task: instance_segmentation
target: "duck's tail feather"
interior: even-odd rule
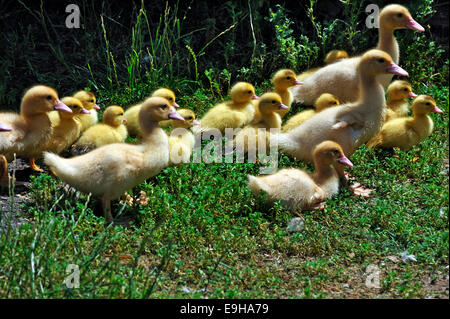
[[[44,160],[45,164],[49,166],[54,173],[58,176],[65,175],[72,176],[76,175],[77,170],[76,169],[76,168],[71,165],[67,159],[61,157],[56,154],[49,152],[44,152]]]
[[[376,134],[372,139],[367,142],[366,147],[370,149],[371,148],[375,148],[380,145],[381,145],[382,141],[382,137],[381,134]]]
[[[248,186],[252,192],[252,193],[256,195],[260,193],[262,190],[268,193],[269,191],[269,190],[268,186],[260,181],[257,177],[250,175],[248,175]]]

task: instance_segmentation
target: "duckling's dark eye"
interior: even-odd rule
[[[334,155],[338,156],[339,155],[339,151],[335,149],[335,150],[332,151]]]
[[[187,120],[192,120],[193,118],[194,117],[191,116],[187,117]]]
[[[274,104],[277,102],[274,100],[272,100],[271,103]]]
[[[398,13],[396,16],[399,18],[403,17],[403,14],[402,13]]]
[[[119,116],[123,116],[124,114],[125,113],[120,113]]]
[[[402,89],[406,92],[409,90],[406,88]]]
[[[51,100],[53,98],[51,97],[53,96],[50,95],[46,96],[47,101],[48,100]]]
[[[432,105],[428,102],[426,102],[426,104],[427,106]]]
[[[338,103],[334,101],[335,102],[330,103],[334,105]]]
[[[160,105],[161,109],[165,110],[167,107],[167,105],[161,105],[161,107]]]
[[[171,101],[174,99],[171,97],[170,96],[168,100]]]
[[[252,92],[250,91],[246,92],[249,94],[252,94]]]
[[[289,76],[287,76],[286,79],[289,80],[292,78]]]
[[[71,107],[75,108],[73,109],[78,109],[80,107],[76,105]]]
[[[91,101],[90,99],[90,102],[94,103],[94,102],[93,98]]]
[[[385,62],[385,59],[384,58],[380,58],[379,57],[378,62],[383,63]]]

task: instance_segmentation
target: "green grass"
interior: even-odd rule
[[[301,212],[306,227],[301,233],[287,234],[286,225],[296,215],[285,211],[278,203],[269,209],[246,188],[247,174],[258,174],[260,164],[188,164],[164,169],[160,174],[129,191],[136,198],[142,190],[148,195],[148,204],[129,206],[114,201],[113,210],[121,215],[117,219],[130,221],[130,226],[107,225],[102,216],[99,200],[67,189],[56,179],[44,174],[31,178],[30,200],[19,215],[29,221],[17,228],[8,227],[0,233],[0,298],[9,298],[362,298],[448,297],[448,291],[438,289],[448,273],[449,233],[448,121],[449,117],[448,49],[437,44],[429,31],[423,34],[399,30],[402,56],[400,65],[410,73],[414,92],[433,96],[445,114],[432,116],[436,127],[431,137],[407,152],[397,151],[398,158],[388,151],[361,148],[350,158],[355,165],[350,172],[357,181],[376,191],[368,199],[353,196],[345,189],[327,201],[325,209]],[[296,67],[300,70],[320,64],[324,54],[336,44],[353,54],[374,46],[373,30],[366,30],[359,25],[361,12],[349,5],[345,5],[346,20],[320,21],[314,17],[317,7],[312,0],[308,19],[292,26],[293,13],[272,6],[273,13],[254,9],[251,16],[244,10],[257,7],[258,2],[250,1],[241,10],[230,1],[223,9],[229,15],[225,26],[220,25],[210,37],[215,42],[198,42],[183,27],[191,17],[189,11],[163,11],[158,21],[135,8],[130,36],[131,46],[122,40],[126,38],[106,7],[103,31],[99,19],[94,32],[79,39],[89,53],[84,62],[77,56],[74,63],[68,55],[60,57],[77,65],[61,85],[68,93],[73,85],[72,78],[94,90],[102,107],[113,104],[127,106],[146,98],[156,87],[167,86],[175,89],[178,105],[194,109],[200,118],[214,104],[226,99],[230,84],[237,80],[252,80],[258,95],[268,90],[270,75],[280,67]],[[4,74],[11,74],[12,65],[20,66],[16,70],[28,70],[24,61],[28,58],[36,79],[52,85],[56,84],[34,53],[15,54],[16,50],[29,50],[17,39],[13,39],[2,63]],[[64,283],[68,264],[77,264],[80,270],[80,288],[67,289]],[[381,289],[370,289],[365,286],[367,266],[372,264],[380,268]],[[313,170],[310,166],[280,154],[279,167],[297,167]],[[142,45],[151,34],[150,55],[164,57],[143,68],[146,51]],[[429,18],[430,2],[415,2],[409,8],[426,7],[414,17],[420,22]],[[268,46],[262,35],[265,22],[273,29],[275,42],[281,49]],[[0,90],[19,90],[10,78],[5,77]],[[399,256],[405,251],[416,256],[417,262],[403,263]],[[256,48],[251,35],[243,32],[250,17],[253,21]],[[1,212],[1,222],[9,223],[12,215]],[[17,95],[3,98],[9,102],[17,100]],[[247,45],[242,41],[243,35],[251,39]],[[276,25],[289,27],[277,32]],[[86,29],[94,22],[86,19]],[[112,54],[104,55],[106,45]],[[223,56],[219,59],[211,47]],[[328,36],[334,30],[336,38]]]

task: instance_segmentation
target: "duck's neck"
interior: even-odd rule
[[[292,93],[288,90],[290,89],[286,88],[275,87],[274,92],[275,90],[275,93],[279,94],[282,100],[283,104],[287,105],[289,107],[292,102]]]
[[[281,120],[280,116],[276,113],[269,113],[271,114],[267,114],[263,115],[262,121],[265,125],[266,127],[271,128],[276,128],[280,129],[281,127]]]
[[[398,64],[399,62],[399,47],[394,35],[394,30],[384,27],[380,24],[379,31],[379,39],[377,47],[377,49],[387,52],[392,58],[394,62],[394,63]]]
[[[380,83],[376,79],[376,77],[372,76],[367,76],[360,71],[360,96],[359,101],[363,107],[367,108],[371,111],[377,111],[378,107],[373,109],[374,104],[375,105],[379,106],[380,111],[385,105],[385,95],[384,90]]]
[[[158,146],[164,142],[165,140],[167,145],[167,135],[161,127],[160,129],[158,122],[151,122],[153,123],[146,124],[146,126],[145,127],[141,127],[143,139],[143,143],[147,145],[153,147]]]
[[[250,101],[242,102],[237,102],[233,101],[230,103],[228,103],[228,105],[234,108],[238,109],[242,109],[246,107],[250,104],[251,104],[251,99]]]
[[[318,186],[320,186],[327,182],[330,178],[336,177],[337,175],[335,168],[331,165],[326,165],[328,164],[323,163],[319,160],[315,159],[314,162],[316,168],[316,172],[314,173],[312,177]]]

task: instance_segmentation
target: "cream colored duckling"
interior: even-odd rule
[[[46,151],[59,154],[71,146],[78,138],[81,132],[81,123],[78,117],[81,114],[89,114],[89,111],[84,108],[82,102],[76,98],[70,97],[65,97],[60,100],[72,110],[72,113],[62,112],[57,112],[57,118],[52,119],[53,115],[50,116],[52,123],[53,131],[49,142],[45,147]]]
[[[279,113],[289,108],[286,105],[282,103],[282,99],[279,94],[271,92],[262,95],[257,101],[258,108],[261,114],[261,120],[257,123],[252,123],[243,128],[235,137],[236,147],[237,150],[241,150],[245,153],[250,152],[256,152],[258,149],[258,141],[262,141],[265,140],[266,150],[268,150],[270,145],[269,146],[270,129],[273,128],[280,130],[281,126],[281,118]],[[262,131],[258,129],[265,129]]]
[[[396,65],[388,54],[380,50],[370,50],[362,56],[357,69],[360,78],[361,94],[358,102],[332,107],[324,110],[290,131],[271,136],[278,139],[279,147],[288,154],[301,160],[312,161],[312,153],[315,146],[325,140],[333,140],[341,146],[347,156],[351,156],[360,146],[370,140],[380,129],[384,120],[385,100],[385,93],[377,78],[381,74],[389,73],[406,76],[407,72]]]
[[[192,110],[188,109],[178,109],[178,113],[184,118],[184,121],[174,120],[170,120],[173,129],[169,135],[169,165],[176,165],[182,163],[188,163],[190,159],[194,145],[195,140],[191,128],[195,125],[200,125],[200,121],[196,120],[195,114]]]
[[[113,105],[106,108],[103,114],[103,123],[97,124],[91,127],[83,133],[79,140],[72,146],[72,153],[75,155],[79,155],[89,151],[95,148],[114,143],[123,143],[128,136],[126,127],[125,126],[126,121],[124,118],[124,111],[122,107],[115,105]]]
[[[420,95],[413,101],[412,108],[414,116],[394,119],[384,124],[381,130],[368,144],[368,148],[372,148],[376,147],[387,148],[398,147],[404,151],[407,151],[415,145],[425,140],[429,136],[431,135],[434,125],[432,119],[426,114],[431,113],[443,113],[443,111],[438,108],[435,101],[432,97],[425,95]]]
[[[407,100],[408,97],[415,97],[419,96],[412,92],[411,84],[406,81],[396,80],[389,85],[387,92],[388,98],[386,102],[386,113],[385,122],[395,118],[408,116],[409,111],[409,104]]]
[[[323,68],[304,80],[304,85],[293,88],[292,92],[294,96],[294,100],[303,104],[312,105],[317,98],[323,93],[330,93],[336,95],[341,103],[353,102],[358,99],[360,89],[356,70],[362,56],[352,57],[354,58],[343,59],[327,66]],[[395,63],[398,64],[399,58],[399,48],[394,36],[394,30],[407,28],[413,30],[424,31],[423,27],[418,24],[411,16],[408,9],[400,5],[392,4],[383,8],[379,16],[379,39],[377,49],[384,51],[390,55]],[[379,81],[385,89],[391,81],[393,75],[381,75]]]
[[[76,118],[80,121],[81,125],[81,132],[83,132],[90,127],[98,123],[98,116],[97,112],[100,108],[96,103],[96,99],[95,95],[91,92],[83,90],[74,93],[73,97],[81,101],[84,108],[89,111],[89,113],[83,114],[79,114]]]
[[[293,97],[290,88],[297,85],[301,85],[302,83],[301,81],[297,80],[295,72],[289,69],[283,69],[276,72],[272,80],[274,88],[274,92],[280,95],[283,104],[289,107],[288,108],[279,110],[278,114],[279,114],[282,119],[286,115],[290,108],[293,100]]]
[[[342,148],[336,143],[332,141],[324,141],[315,147],[313,155],[316,172],[313,174],[294,168],[283,169],[272,175],[256,177],[249,174],[249,181],[248,186],[251,190],[253,194],[258,195],[263,189],[268,195],[268,199],[270,203],[281,200],[283,205],[288,209],[292,211],[299,209],[307,209],[324,200],[338,193],[339,189],[339,176],[336,170],[336,166],[346,165],[352,167],[353,165],[350,161],[344,154]]]
[[[304,122],[309,119],[316,114],[330,107],[335,107],[333,106],[339,105],[339,101],[336,96],[328,93],[324,93],[315,101],[315,109],[311,109],[302,111],[291,117],[285,124],[282,128],[282,132],[286,132],[296,127]]]
[[[73,112],[66,105],[59,100],[57,92],[48,86],[36,85],[26,91],[22,99],[20,114],[9,112],[0,113],[0,121],[13,129],[12,130],[0,132],[0,154],[4,155],[8,161],[13,161],[15,152],[17,157],[29,157],[32,170],[39,171],[43,171],[35,163],[34,158],[40,156],[44,146],[48,143],[52,133],[52,128],[48,113],[53,110],[58,110],[66,112]]]
[[[112,221],[111,205],[110,201],[119,197],[126,191],[141,183],[147,179],[157,174],[168,165],[169,157],[167,134],[158,125],[158,121],[169,119],[183,119],[166,99],[158,97],[149,97],[142,105],[139,115],[139,119],[143,136],[143,144],[136,145],[123,143],[116,143],[103,146],[83,155],[67,159],[62,158],[55,154],[46,152],[44,156],[45,163],[53,170],[60,179],[82,192],[89,193],[101,197],[108,223]]]
[[[207,112],[201,120],[200,131],[204,132],[210,129],[217,129],[224,134],[225,128],[242,128],[253,120],[255,113],[255,109],[251,102],[253,100],[258,99],[252,84],[245,82],[237,82],[231,89],[231,101],[226,102],[216,105]]]
[[[325,60],[325,64],[328,65],[342,59],[347,58],[349,57],[347,52],[343,50],[332,50],[326,55]],[[316,67],[318,68],[313,68],[306,71],[300,74],[297,78],[298,80],[302,81],[316,72],[322,68],[320,67]]]
[[[135,105],[128,108],[125,112],[124,116],[127,122],[126,127],[130,136],[135,136],[140,137],[139,113],[143,103],[140,103]],[[172,106],[178,108],[179,106],[175,101],[176,97],[173,91],[167,88],[160,88],[153,92],[151,96],[154,97],[161,97],[166,99],[170,102]],[[161,127],[166,127],[170,124],[166,121],[161,121]]]

